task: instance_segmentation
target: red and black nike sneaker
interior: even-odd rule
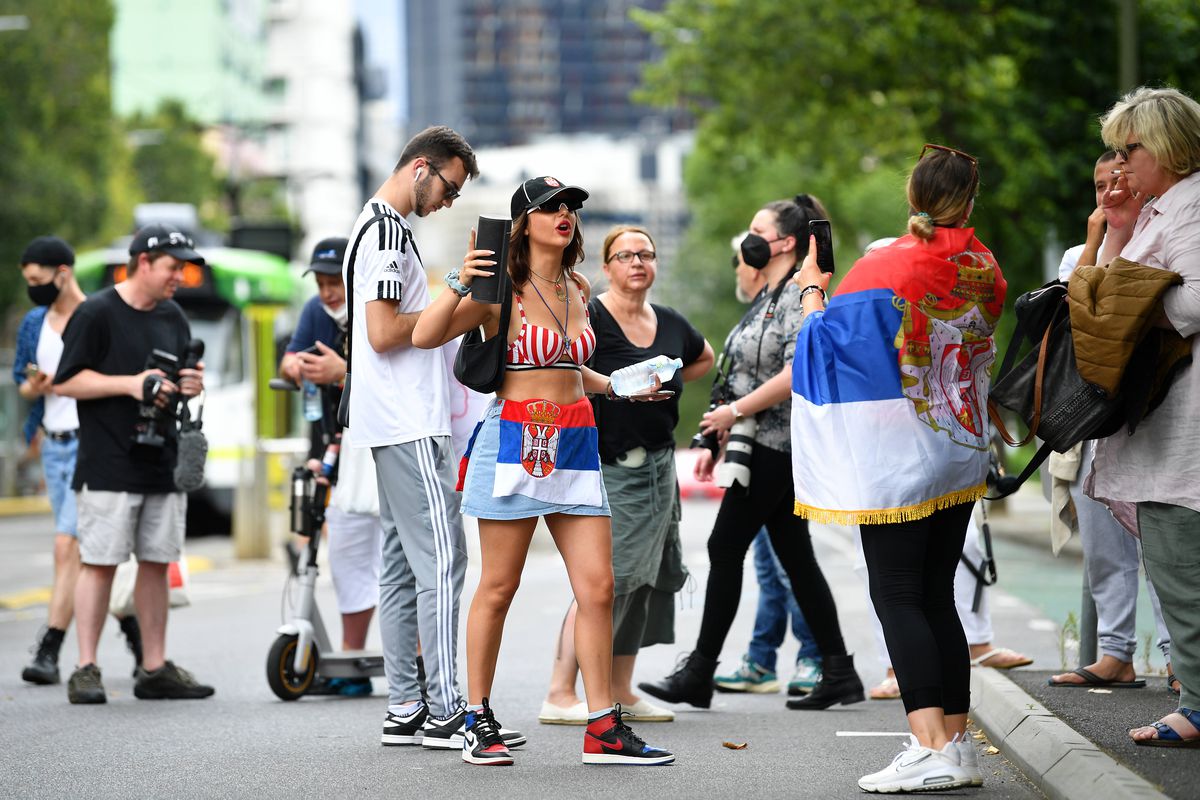
[[[483,707],[480,711],[467,712],[466,716],[462,757],[464,762],[476,765],[512,765],[514,760],[500,733],[500,728],[485,696],[482,701]]]
[[[617,704],[611,713],[597,720],[589,722],[586,730],[582,758],[583,764],[638,765],[650,766],[669,764],[675,760],[674,755],[667,751],[649,746],[627,726],[623,723],[621,706]]]

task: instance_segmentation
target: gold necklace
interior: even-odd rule
[[[557,299],[563,301],[567,301],[567,292],[564,284],[562,275],[556,280],[549,279],[541,275],[530,269],[531,274],[545,282],[554,286]]]

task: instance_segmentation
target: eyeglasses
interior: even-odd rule
[[[1115,148],[1115,153],[1123,160],[1128,160],[1130,154],[1138,149],[1143,148],[1143,144],[1140,142],[1133,142],[1135,143],[1130,143],[1121,148]]]
[[[917,161],[922,160],[929,151],[942,151],[965,159],[971,164],[972,170],[972,181],[973,187],[978,184],[978,161],[975,157],[956,149],[936,144],[926,143],[923,148]]]
[[[539,205],[532,206],[526,211],[540,211],[548,213],[557,213],[563,210],[571,212],[575,212],[582,208],[583,201],[577,198],[573,198],[566,200],[552,198]]]
[[[443,183],[445,188],[444,201],[452,201],[461,196],[460,188],[444,177],[433,163],[427,162],[431,172],[439,178]]]
[[[644,264],[656,263],[657,258],[656,252],[651,250],[644,250],[642,251],[620,251],[610,256],[608,261],[615,259],[623,264],[630,264],[635,258]]]

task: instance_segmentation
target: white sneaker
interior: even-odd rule
[[[957,751],[957,755],[960,765],[971,781],[970,786],[977,787],[984,785],[984,777],[980,764],[978,751],[974,742],[970,736],[966,735],[959,741],[947,745],[943,752],[952,747]]]
[[[586,725],[588,721],[588,708],[586,702],[581,701],[569,707],[557,706],[544,700],[538,718],[539,723],[544,724],[571,725]]]
[[[915,736],[910,736],[904,750],[896,756],[888,767],[859,779],[858,784],[863,791],[881,793],[935,791],[964,787],[970,784],[971,780],[960,765],[957,755],[949,756],[944,752],[921,746]]]
[[[634,704],[626,706],[622,704],[623,717],[628,721],[639,722],[671,722],[675,720],[675,713],[671,710],[653,705],[643,697]]]

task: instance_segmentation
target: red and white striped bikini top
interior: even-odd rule
[[[595,350],[596,336],[590,324],[586,301],[580,288],[580,295],[585,311],[585,326],[580,336],[572,340],[569,346],[564,348],[562,335],[557,330],[529,324],[520,296],[514,293],[521,321],[521,327],[518,336],[508,347],[506,361],[507,369],[525,369],[551,367],[578,368],[587,362]],[[559,360],[565,355],[568,360]]]

